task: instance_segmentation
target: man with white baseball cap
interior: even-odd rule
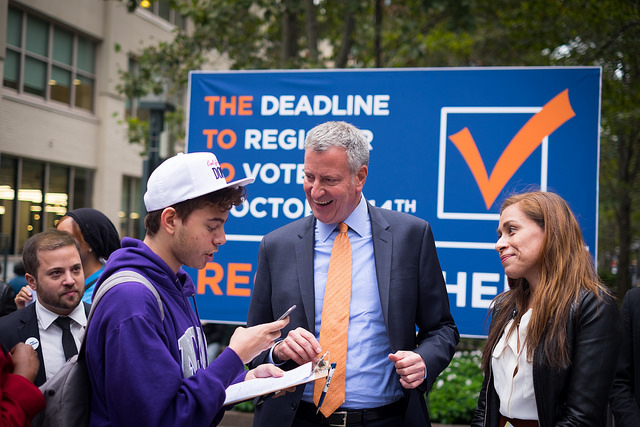
[[[148,213],[145,218],[145,236],[143,241],[127,238],[122,239],[122,248],[112,254],[96,287],[96,293],[104,280],[119,271],[130,270],[139,273],[152,283],[161,297],[164,317],[153,293],[142,284],[134,281],[117,286],[108,291],[96,307],[87,332],[86,356],[92,387],[91,425],[173,426],[178,425],[215,425],[222,419],[226,387],[234,383],[259,377],[282,376],[282,371],[272,365],[263,365],[245,373],[244,365],[273,344],[288,319],[236,330],[227,348],[213,361],[207,361],[206,344],[200,321],[189,300],[195,296],[194,284],[182,266],[200,269],[213,260],[214,254],[226,240],[224,229],[231,208],[242,203],[246,196],[245,185],[254,182],[252,177],[227,183],[215,154],[209,152],[178,154],[159,165],[149,178],[144,200]]]

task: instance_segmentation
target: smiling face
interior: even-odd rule
[[[47,309],[59,315],[68,315],[80,303],[84,290],[84,283],[85,279],[80,256],[76,246],[64,246],[51,250],[39,250],[37,254],[39,262],[37,276],[26,274],[26,278],[29,283],[37,292],[38,301]]]
[[[304,167],[305,178],[303,186],[307,200],[317,220],[323,223],[330,224],[343,222],[359,204],[363,186],[366,180],[368,170],[366,165],[361,166],[354,177],[350,170],[345,149],[338,147],[332,147],[324,151],[307,150],[305,154]]]
[[[212,262],[214,253],[218,251],[218,247],[226,242],[224,226],[228,218],[229,211],[221,209],[218,205],[209,204],[195,210],[184,221],[176,218],[175,225],[175,234],[172,246],[172,254],[175,261],[176,270],[182,265],[198,269],[204,268],[208,262]]]
[[[500,215],[498,231],[499,239],[496,244],[496,249],[499,254],[506,275],[512,279],[525,278],[531,287],[535,288],[539,279],[538,261],[545,234],[543,228],[525,214],[520,207],[520,202],[506,207]]]

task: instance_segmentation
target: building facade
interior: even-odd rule
[[[4,262],[4,278],[11,277],[11,264],[20,257],[24,243],[29,236],[53,226],[67,210],[82,207],[93,207],[105,213],[119,228],[120,236],[141,237],[142,205],[141,180],[143,173],[144,147],[128,142],[125,120],[135,102],[124,98],[115,90],[120,80],[119,72],[131,69],[134,53],[146,45],[172,39],[176,25],[183,27],[185,22],[168,7],[168,0],[153,2],[150,10],[139,7],[130,13],[126,0],[19,0],[0,0],[0,73],[3,77],[0,99],[0,262]]]

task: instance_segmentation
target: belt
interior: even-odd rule
[[[501,414],[499,426],[502,427],[508,426],[509,424],[514,427],[539,427],[539,423],[538,420],[530,420],[514,419],[506,417]]]
[[[361,424],[367,421],[372,421],[389,418],[396,416],[404,416],[406,409],[406,401],[402,399],[396,402],[376,408],[358,409],[354,409],[338,408],[331,416],[325,417],[320,411],[316,414],[317,408],[314,404],[304,401],[300,401],[299,407],[296,416],[306,420],[314,422],[321,425],[330,426],[344,426],[356,424]]]

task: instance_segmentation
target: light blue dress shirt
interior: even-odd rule
[[[403,397],[402,387],[399,382],[399,377],[395,372],[394,364],[388,359],[388,354],[392,352],[384,321],[380,300],[376,273],[370,219],[365,199],[363,195],[360,202],[345,222],[349,226],[348,235],[352,250],[352,286],[348,336],[345,401],[342,407],[358,409],[379,407],[396,401]],[[316,339],[321,333],[321,317],[330,256],[334,240],[338,233],[337,224],[326,224],[316,221],[314,255],[315,315]],[[304,388],[303,400],[313,402],[313,381]]]

